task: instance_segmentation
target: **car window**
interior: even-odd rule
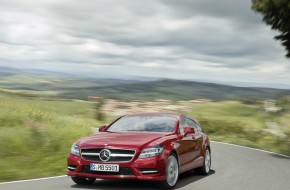
[[[203,132],[203,131],[199,124],[195,122],[195,124],[198,130],[198,132]]]
[[[196,126],[194,121],[188,118],[186,118],[187,125],[195,129],[195,132],[199,132],[199,131],[197,127],[198,126]]]
[[[180,134],[184,134],[184,127],[187,126],[186,120],[183,116],[180,120],[179,125],[179,132]]]
[[[111,125],[109,127],[106,131],[114,132],[129,131],[137,131],[156,132],[173,132],[175,128],[177,121],[177,119],[173,117],[165,116],[126,116],[121,118]]]
[[[195,129],[195,132],[203,132],[203,130],[198,123],[191,119],[186,117],[184,117],[180,119],[179,128],[179,132],[180,134],[184,134],[184,127],[187,126],[191,127]]]

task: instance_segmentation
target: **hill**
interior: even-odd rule
[[[16,91],[24,92],[26,94],[30,94],[43,96],[49,96],[61,98],[85,99],[89,96],[98,96],[121,100],[151,100],[158,99],[181,100],[201,99],[224,100],[231,100],[251,98],[267,98],[276,99],[285,96],[290,96],[290,90],[271,88],[247,87],[240,87],[214,83],[167,79],[161,79],[155,78],[142,80],[141,78],[133,79],[92,78],[88,77],[49,71],[22,69],[15,69],[8,67],[0,67],[0,88]]]
[[[144,82],[140,82],[128,84],[121,84],[111,85],[99,87],[94,87],[76,88],[66,89],[65,93],[60,94],[61,97],[72,98],[85,98],[92,95],[115,99],[126,100],[151,100],[158,99],[181,100],[187,100],[204,98],[208,99],[219,100],[232,100],[236,99],[257,98],[266,98],[275,99],[280,98],[284,96],[290,96],[290,90],[268,88],[246,87],[239,87],[210,83],[176,80],[167,80],[163,80]]]

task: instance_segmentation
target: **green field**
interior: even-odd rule
[[[47,101],[35,99],[29,99],[15,96],[11,97],[0,93],[0,171],[0,181],[6,181],[18,179],[24,179],[65,174],[66,170],[66,157],[73,142],[79,138],[92,133],[91,127],[100,125],[97,121],[93,119],[92,104],[67,101]]]
[[[214,102],[207,104],[198,104],[194,106],[189,114],[190,115],[198,120],[205,130],[210,136],[211,140],[213,140],[225,142],[242,145],[250,147],[262,149],[284,154],[290,155],[290,103],[289,99],[282,105],[282,110],[276,113],[266,112],[261,104],[251,105],[240,103],[242,102],[232,101]],[[273,129],[269,129],[266,124],[268,122],[275,123],[277,128]]]
[[[45,97],[37,97],[21,96],[19,94],[2,91],[0,97],[0,181],[8,181],[12,180],[34,178],[47,176],[62,175],[66,173],[66,157],[73,142],[80,138],[92,133],[92,127],[97,126],[104,123],[96,120],[96,105],[88,102],[79,102],[71,100],[43,99]],[[188,114],[197,119],[201,124],[212,140],[227,142],[259,148],[285,154],[290,155],[290,103],[289,99],[281,99],[278,103],[283,109],[277,113],[268,113],[263,110],[263,105],[257,103],[247,104],[236,101],[224,101],[204,103],[196,103],[191,105],[191,112]],[[284,135],[279,136],[267,131],[266,121],[277,122],[279,132]],[[108,116],[105,118],[112,118],[112,116]]]

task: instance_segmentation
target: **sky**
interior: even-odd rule
[[[272,38],[278,34],[263,23],[261,15],[251,11],[251,0],[221,0],[217,1],[207,0],[143,0],[40,0],[0,0],[0,66],[49,70],[78,74],[106,77],[154,77],[193,80],[239,82],[273,84],[289,84],[290,78],[290,60],[284,57],[286,52],[279,42]]]

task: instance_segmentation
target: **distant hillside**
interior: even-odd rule
[[[187,81],[177,80],[158,80],[160,81],[141,82],[130,84],[122,84],[99,87],[91,87],[72,89],[66,89],[66,92],[61,94],[62,97],[73,98],[85,98],[88,96],[100,96],[108,98],[118,99],[125,100],[137,100],[135,99],[144,100],[163,99],[178,100],[187,100],[203,98],[217,100],[229,100],[245,98],[269,98],[274,99],[279,98],[285,96],[290,96],[290,90],[275,89],[267,88],[260,88],[252,87],[248,88],[244,87],[236,87],[232,86],[209,83]]]
[[[5,77],[14,75],[17,71],[18,73],[18,71],[19,70],[8,67],[4,67],[0,66],[0,77]]]
[[[269,98],[274,99],[286,96],[290,96],[290,90],[253,87],[239,87],[212,83],[177,80],[165,79],[167,80],[155,79],[149,80],[147,79],[143,81],[137,78],[136,80],[109,79],[99,78],[82,77],[74,75],[48,71],[23,69],[16,69],[8,67],[0,67],[0,88],[16,91],[25,91],[25,94],[30,94],[51,95],[62,98],[87,99],[88,96],[100,96],[108,98],[123,100],[151,100],[158,99],[185,100],[198,99],[203,98],[217,100],[230,100],[246,98]]]
[[[59,72],[41,70],[29,69],[16,69],[8,67],[0,67],[0,87],[7,89],[14,90],[42,91],[46,91],[65,92],[70,89],[72,90],[80,88],[92,87],[109,86],[119,84],[126,84],[138,82],[133,80],[124,80],[107,78],[96,78],[86,77],[75,75]]]

